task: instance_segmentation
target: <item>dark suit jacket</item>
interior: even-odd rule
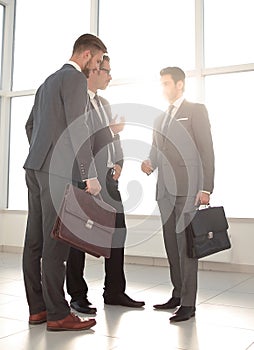
[[[115,163],[119,164],[122,168],[123,164],[123,151],[121,146],[119,134],[113,137],[109,127],[105,124],[103,125],[99,116],[97,112],[90,101],[90,117],[88,123],[89,127],[93,130],[93,134],[91,138],[91,143],[93,151],[94,158],[99,179],[102,173],[104,177],[104,175],[107,171],[108,150],[107,145],[113,142],[115,151],[116,161]],[[109,103],[105,98],[99,97],[110,123],[112,119],[112,115],[111,108]]]
[[[26,125],[26,130],[30,145],[29,153],[23,168],[43,171],[78,181],[97,176],[96,170],[93,161],[93,156],[90,143],[90,130],[86,123],[87,87],[87,83],[85,75],[77,70],[71,64],[65,64],[62,68],[47,78],[44,83],[40,86],[36,94],[34,104]]]
[[[122,148],[119,134],[115,134],[113,139],[114,147],[116,153],[115,154],[116,160],[116,164],[119,164],[122,168],[124,160],[123,159],[123,150]],[[112,115],[112,111],[109,102],[104,98],[100,96],[100,100],[108,117],[110,122],[111,122],[113,118]]]
[[[165,114],[159,116],[156,120],[154,125],[153,144],[149,157],[152,163],[154,169],[158,168],[158,172],[157,191],[156,196],[157,200],[163,197],[165,190],[172,194],[180,196],[195,196],[199,190],[213,191],[214,181],[214,155],[210,124],[206,107],[202,104],[188,102],[184,100],[170,124],[166,138],[161,134],[162,126]]]

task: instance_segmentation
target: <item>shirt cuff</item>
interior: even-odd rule
[[[212,193],[210,192],[205,190],[201,190],[202,193],[205,193],[209,195]]]
[[[89,180],[97,179],[97,177],[92,177],[94,178],[90,178],[82,180],[82,182],[87,182],[85,181]]]

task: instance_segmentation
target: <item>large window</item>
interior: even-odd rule
[[[224,205],[227,215],[233,217],[254,217],[254,210],[251,204],[254,192],[249,186],[254,174],[254,168],[250,161],[254,143],[252,136],[254,112],[252,104],[252,89],[254,74],[252,35],[254,31],[254,26],[251,18],[254,8],[253,0],[233,1],[228,0],[172,1],[148,2],[144,0],[127,2],[112,0],[100,0],[99,31],[105,41],[109,43],[113,78],[116,78],[104,95],[113,103],[122,105],[122,112],[133,125],[128,125],[122,134],[125,155],[129,155],[131,149],[130,142],[136,143],[135,154],[127,158],[120,184],[126,203],[125,207],[127,212],[139,214],[154,214],[154,195],[155,179],[144,178],[140,172],[140,164],[144,155],[144,150],[149,151],[152,136],[145,126],[142,131],[138,122],[146,124],[146,110],[148,106],[164,110],[166,101],[162,99],[159,83],[159,70],[165,66],[176,65],[184,69],[188,76],[185,95],[187,99],[205,103],[208,109],[212,127],[216,159],[215,191],[212,197],[212,204]],[[137,114],[135,121],[129,114],[129,108],[123,109],[126,103],[144,105],[142,113]],[[108,22],[108,13],[118,13],[115,19]],[[135,205],[129,198],[136,195],[137,200]],[[116,114],[121,109],[116,105]],[[143,200],[138,199],[139,195]]]
[[[14,65],[13,86],[13,90],[37,89],[42,82],[49,74],[58,69],[70,58],[73,44],[77,37],[82,34],[90,31],[90,0],[56,0],[17,0],[16,11],[15,38]]]
[[[6,109],[11,127],[9,147],[9,209],[26,209],[27,193],[24,178],[23,164],[27,154],[28,148],[24,127],[32,106],[35,91],[48,75],[63,65],[70,57],[73,43],[77,36],[90,31],[90,14],[96,15],[98,3],[98,34],[106,44],[111,61],[113,79],[108,89],[101,93],[113,104],[113,114],[126,115],[127,125],[121,135],[126,159],[120,183],[127,214],[157,214],[155,195],[156,174],[146,177],[140,170],[141,161],[148,154],[152,138],[152,120],[168,105],[162,96],[159,78],[160,68],[177,65],[184,69],[187,75],[185,96],[188,100],[206,103],[212,126],[216,160],[215,189],[212,199],[212,204],[224,205],[227,216],[234,217],[254,217],[252,202],[254,191],[250,185],[254,174],[252,155],[254,140],[252,136],[254,113],[252,102],[252,87],[254,79],[254,49],[252,43],[254,28],[252,17],[254,6],[253,0],[160,0],[156,1],[138,0],[72,0],[16,0],[13,84],[12,91],[0,91],[4,107],[11,100],[11,110]],[[0,4],[0,41],[3,35],[4,9]],[[15,0],[4,0],[13,4]],[[8,119],[5,115],[5,126]]]
[[[27,190],[25,182],[25,173],[23,167],[26,155],[28,154],[28,147],[29,147],[25,131],[25,125],[29,115],[34,100],[34,96],[26,96],[20,97],[12,98],[11,109],[11,113],[10,152],[9,175],[9,209],[27,209]]]
[[[210,114],[212,126],[216,160],[215,187],[213,198],[214,203],[224,204],[227,216],[236,217],[254,217],[254,210],[252,202],[254,191],[251,185],[254,172],[253,162],[251,161],[254,142],[252,135],[254,124],[253,92],[254,72],[254,48],[251,43],[254,29],[252,14],[254,10],[254,4],[252,0],[231,1],[227,0],[204,0],[204,59],[205,65],[204,74],[209,74],[205,78],[205,98]]]
[[[204,21],[205,29],[204,33],[205,53],[205,63],[206,67],[210,67],[236,65],[248,63],[253,63],[254,55],[253,37],[254,29],[253,12],[254,14],[254,4],[253,0],[204,0]]]
[[[254,208],[253,204],[254,190],[252,184],[254,176],[254,166],[253,157],[254,141],[253,137],[254,123],[253,89],[254,75],[254,71],[251,72],[226,74],[210,76],[206,77],[206,99],[212,125],[213,136],[215,149],[216,162],[215,191],[212,197],[217,204],[224,204],[227,212],[231,217],[254,217]]]
[[[159,69],[169,65],[180,65],[186,70],[194,69],[195,65],[195,0],[158,0],[160,1],[134,0],[123,1],[115,0],[100,0],[99,25],[99,34],[107,44],[112,61],[113,73],[116,78],[152,78],[157,77]]]
[[[23,165],[28,152],[28,143],[25,132],[25,124],[33,104],[34,95],[30,95],[26,96],[27,93],[31,94],[31,90],[35,91],[48,75],[61,67],[71,57],[73,45],[78,36],[90,31],[90,0],[73,0],[71,3],[67,0],[16,0],[16,7],[15,41],[14,54],[13,93],[18,90],[17,97],[12,99],[11,110],[10,154],[9,169],[9,194],[8,207],[11,209],[27,209],[27,191],[24,179],[24,175]]]
[[[155,199],[156,174],[147,178],[140,170],[141,162],[148,156],[152,137],[152,131],[153,119],[166,108],[166,103],[161,94],[161,89],[159,81],[159,71],[167,65],[180,65],[186,70],[191,70],[195,68],[195,0],[186,0],[148,1],[144,0],[134,1],[100,0],[99,25],[99,34],[107,44],[111,61],[112,73],[114,80],[112,86],[104,94],[113,105],[113,113],[124,116],[127,124],[121,135],[122,143],[125,156],[125,161],[120,183],[120,187],[126,213],[133,214],[159,214]],[[109,14],[117,14],[109,22]],[[193,90],[187,89],[190,96]]]

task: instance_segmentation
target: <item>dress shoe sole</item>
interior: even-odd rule
[[[81,331],[90,329],[90,328],[94,326],[88,326],[90,327],[82,328],[57,328],[47,327],[47,331],[57,331],[55,332],[62,331]]]
[[[180,298],[176,297],[172,297],[168,302],[161,304],[157,304],[153,305],[154,309],[159,310],[169,310],[174,309],[179,306],[180,306],[181,302],[180,304]]]
[[[155,310],[169,310],[174,309],[179,306],[181,305],[179,304],[172,306],[157,306],[155,305],[153,306]]]
[[[104,304],[109,305],[120,306],[132,308],[140,308],[144,306],[145,304],[136,305],[132,304],[134,305],[127,305],[115,302],[108,302],[104,301]]]
[[[80,331],[87,330],[93,327],[94,326],[96,325],[94,324],[91,325],[86,327],[79,328],[75,328],[61,327],[51,327],[49,326],[47,327],[47,331]]]
[[[172,317],[171,319],[170,317],[170,322],[177,322],[186,321],[195,316],[195,312],[191,314],[187,317],[180,318],[179,316],[179,320],[176,315],[176,318]]]
[[[92,315],[95,315],[97,313],[97,309],[95,308],[89,308],[87,309],[70,306],[72,307],[70,308],[80,313]]]
[[[45,317],[45,319],[34,321],[29,320],[29,324],[32,325],[37,325],[42,324],[48,321],[47,320]]]

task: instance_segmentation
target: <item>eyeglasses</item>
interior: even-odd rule
[[[111,70],[104,68],[100,68],[100,71],[105,71],[109,76],[111,72]]]

